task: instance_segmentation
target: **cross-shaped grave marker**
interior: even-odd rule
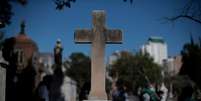
[[[107,29],[105,25],[105,12],[102,10],[95,10],[92,12],[93,18],[93,28],[91,29],[76,29],[74,35],[76,44],[77,43],[91,43],[92,45],[91,64],[91,90],[89,95],[89,99],[92,100],[107,100],[107,95],[105,91],[105,71],[106,71],[104,63],[105,45],[108,44],[120,44],[122,41],[122,31],[119,29]]]

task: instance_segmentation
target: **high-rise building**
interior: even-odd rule
[[[163,63],[163,60],[166,59],[167,59],[167,45],[163,39],[164,38],[158,37],[151,37],[147,40],[149,41],[141,47],[141,52],[144,53],[148,53],[154,60],[154,62],[160,65],[164,64]]]

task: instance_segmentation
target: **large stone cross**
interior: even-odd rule
[[[91,60],[92,60],[91,64],[92,68],[91,69],[91,90],[89,95],[89,99],[92,100],[105,100],[107,99],[107,95],[105,91],[105,73],[106,71],[104,63],[105,45],[107,43],[111,44],[114,43],[121,43],[122,39],[122,33],[120,29],[107,29],[105,25],[105,12],[102,10],[94,10],[92,14],[93,16],[93,28],[91,29],[77,29],[74,35],[76,44],[77,43],[92,43],[92,49]]]

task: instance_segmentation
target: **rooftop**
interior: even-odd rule
[[[160,43],[164,44],[165,42],[162,37],[151,37],[147,40],[150,42]]]

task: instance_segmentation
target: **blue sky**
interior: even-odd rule
[[[106,18],[106,23],[108,28],[119,28],[123,30],[123,44],[107,45],[106,50],[106,55],[109,56],[113,52],[117,50],[123,50],[138,51],[141,46],[145,43],[150,36],[158,36],[163,37],[166,42],[168,46],[168,56],[174,56],[180,54],[183,44],[189,41],[189,33],[193,33],[192,34],[194,38],[198,38],[201,34],[201,25],[191,21],[183,19],[179,20],[173,24],[174,23],[165,22],[164,17],[174,16],[178,14],[185,3],[184,0],[134,0],[133,5],[128,2],[123,2],[123,0],[78,0],[74,3],[72,3],[72,8],[66,8],[61,11],[55,10],[55,4],[50,0],[28,0],[28,4],[24,7],[17,4],[13,4],[13,9],[14,15],[12,19],[12,23],[7,28],[3,29],[6,33],[6,37],[16,36],[19,33],[20,29],[19,25],[22,20],[26,20],[26,31],[27,35],[33,39],[38,45],[40,52],[52,52],[57,39],[60,38],[62,42],[64,50],[63,54],[65,58],[73,52],[83,52],[90,56],[90,45],[83,44],[79,45],[74,43],[74,30],[77,28],[92,28],[92,19],[91,12],[98,9],[105,10],[107,15]]]

